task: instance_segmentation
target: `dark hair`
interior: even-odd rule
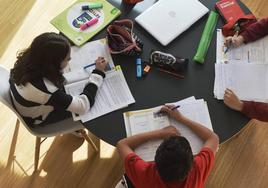
[[[161,143],[156,152],[155,159],[156,169],[157,169],[160,176],[164,181],[170,182],[179,181],[179,182],[184,180],[187,176],[192,166],[193,160],[193,156],[192,152],[191,147],[187,139],[181,136],[173,136],[166,139]]]
[[[70,45],[67,39],[60,35],[52,32],[48,33],[44,33],[36,37],[31,44],[30,47],[18,53],[17,57],[17,61],[16,61],[13,69],[11,69],[10,77],[13,82],[17,85],[24,85],[29,82],[45,77],[58,87],[63,87],[64,78],[61,72],[61,64],[66,57],[70,50]]]

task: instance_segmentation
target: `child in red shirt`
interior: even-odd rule
[[[258,119],[262,121],[268,121],[268,105],[267,103],[263,103],[251,101],[243,101],[239,100],[239,99],[232,90],[228,89],[226,89],[224,97],[224,103],[229,107],[232,109],[239,111],[243,113],[249,117]],[[229,37],[227,37],[225,43],[228,47],[228,45],[233,45],[236,47],[238,47],[244,43],[252,42],[265,36],[268,35],[268,18],[264,18],[253,24],[247,28],[244,32],[237,36]]]
[[[163,106],[162,111],[166,112],[169,116],[175,119],[191,129],[195,133],[204,141],[203,147],[197,155],[193,156],[190,145],[186,138],[182,137],[176,128],[172,126],[169,126],[159,130],[144,133],[136,135],[120,140],[117,145],[118,152],[124,161],[125,172],[135,188],[174,188],[200,188],[204,187],[205,182],[214,164],[215,154],[218,147],[219,140],[217,135],[210,130],[196,122],[189,119],[184,116],[177,110],[171,110],[173,106]],[[158,148],[155,155],[155,162],[146,162],[134,153],[134,149],[143,143],[155,139],[162,139],[165,138],[165,139]]]

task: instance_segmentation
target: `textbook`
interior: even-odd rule
[[[57,16],[51,20],[51,24],[55,27],[67,37],[76,45],[79,46],[83,44],[104,28],[106,26],[113,20],[121,14],[121,11],[105,0],[78,0],[72,5]],[[82,10],[82,6],[90,5],[92,3],[100,3],[103,5],[102,8],[85,10]],[[84,30],[80,29],[81,25],[87,23],[93,19],[98,20],[95,24],[88,27]]]
[[[223,20],[227,23],[233,20],[235,20],[244,16],[245,16],[245,14],[239,5],[236,0],[220,0],[222,1],[218,1],[215,5],[215,7],[223,18],[225,19]]]
[[[73,117],[74,121],[80,120],[83,122],[89,121],[103,115],[122,108],[126,107],[130,104],[135,103],[135,99],[133,97],[125,79],[122,71],[120,66],[115,66],[113,62],[112,58],[109,52],[108,46],[105,39],[101,39],[87,43],[81,47],[73,46],[71,50],[71,56],[72,58],[69,63],[68,67],[65,68],[64,72],[64,76],[66,80],[65,89],[66,93],[71,95],[76,96],[82,93],[85,86],[89,81],[89,76],[95,67],[94,63],[97,57],[101,56],[105,58],[108,62],[105,72],[106,76],[104,79],[103,83],[98,90],[95,98],[95,102],[93,106],[86,114],[82,115],[77,115],[73,113]],[[93,65],[84,70],[84,67],[89,64]]]
[[[153,108],[141,110],[127,112],[123,113],[127,137],[141,133],[155,130],[163,128],[169,125],[175,126],[179,131],[190,143],[193,153],[194,154],[198,154],[203,145],[203,141],[193,132],[188,127],[173,119],[164,114],[158,113],[162,106],[158,106]],[[195,100],[195,97],[190,97],[183,100],[173,103],[175,106],[180,105],[179,110],[181,113],[190,119],[200,123],[204,126],[208,128],[213,131],[209,113],[208,108],[206,102],[202,99]],[[154,161],[154,157],[157,149],[160,144],[161,144],[162,140],[151,140],[139,146],[135,151],[143,160],[148,161]]]

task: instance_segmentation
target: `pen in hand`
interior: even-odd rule
[[[180,105],[177,105],[173,107],[172,106],[171,110],[174,110],[180,107]]]
[[[174,110],[180,107],[180,105],[177,105],[173,107],[172,106],[171,110]],[[160,110],[156,113],[159,114],[164,114],[165,112]]]
[[[92,66],[96,65],[96,63],[92,63],[92,64],[87,65],[83,67],[84,70]]]
[[[231,44],[232,46],[232,40],[228,46],[226,43],[226,51],[225,49],[224,54],[225,54],[229,51]],[[236,30],[235,35],[232,37],[238,37],[239,31],[240,30]]]

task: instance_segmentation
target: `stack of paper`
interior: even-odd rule
[[[263,102],[268,100],[267,69],[268,57],[268,36],[254,42],[241,46],[237,48],[232,47],[226,51],[226,47],[224,45],[224,41],[225,39],[222,34],[221,30],[217,30],[217,60],[215,66],[214,96],[218,99],[223,100],[225,89],[228,88],[235,92],[239,99],[244,100],[251,100]]]
[[[226,88],[228,88],[235,92],[239,99],[243,100],[252,101],[250,100],[264,102],[268,100],[268,64],[263,64],[251,63],[247,64],[243,63],[230,63],[226,64],[220,63],[215,63],[215,77],[214,94],[217,99],[223,99],[224,93]]]
[[[66,93],[75,96],[81,94],[85,86],[89,81],[88,79],[90,74],[95,67],[96,66],[92,66],[84,70],[83,66],[94,63],[98,56],[104,57],[109,63],[107,67],[106,76],[103,83],[97,92],[94,106],[85,114],[80,116],[73,113],[73,117],[75,121],[78,120],[85,122],[101,116],[108,113],[127,106],[135,102],[120,67],[115,67],[113,61],[109,52],[108,47],[104,40],[99,40],[88,43],[80,48],[76,47],[72,47],[72,53],[71,55],[72,59],[69,64],[65,71],[64,75],[68,83],[65,86]]]
[[[143,110],[133,111],[128,112],[124,113],[124,117],[125,125],[127,136],[135,135],[141,133],[163,128],[169,125],[173,125],[178,129],[182,136],[186,137],[190,144],[192,148],[193,153],[196,154],[199,152],[203,145],[203,141],[193,132],[186,126],[171,118],[166,115],[160,115],[157,113],[161,109],[161,105],[157,107]],[[190,119],[200,123],[204,126],[212,130],[212,126],[208,109],[206,102],[202,99],[196,100],[193,96],[188,98],[171,104],[180,105],[179,110],[181,113]],[[148,161],[153,161],[157,147],[158,147],[163,140],[154,140],[145,143],[138,147],[135,151],[143,160]]]

